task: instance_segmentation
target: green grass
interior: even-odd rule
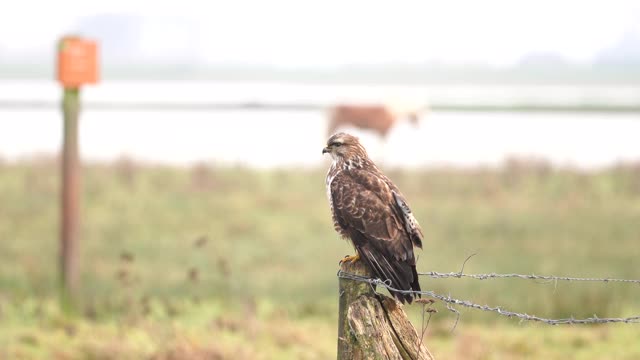
[[[91,164],[84,169],[81,254],[82,280],[80,315],[64,315],[57,306],[58,174],[55,161],[43,159],[15,164],[0,164],[0,358],[172,359],[190,357],[279,359],[334,358],[337,302],[337,261],[353,249],[333,232],[325,195],[323,170],[276,170],[268,171],[200,166],[188,169],[144,166],[124,160],[110,165]],[[466,265],[465,272],[510,272],[580,276],[640,278],[637,260],[640,237],[640,167],[631,164],[593,173],[552,169],[543,163],[511,161],[501,170],[472,170],[388,171],[389,176],[402,188],[425,231],[425,250],[419,253],[419,271],[458,271],[467,255],[478,253]],[[448,332],[456,318],[437,302],[438,312],[430,324],[425,341],[438,358],[600,358],[610,353],[619,358],[640,356],[635,325],[554,328],[521,323],[462,309],[461,323],[452,335]],[[639,312],[637,286],[614,284],[543,284],[518,280],[420,279],[424,289],[545,317],[624,316]],[[419,307],[407,308],[419,328]]]

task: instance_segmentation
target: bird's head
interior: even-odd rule
[[[365,148],[360,143],[358,138],[346,133],[336,133],[329,138],[327,142],[327,146],[322,150],[322,154],[329,153],[334,161],[348,161],[360,159],[367,159],[368,157]]]

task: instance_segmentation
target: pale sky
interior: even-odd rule
[[[556,52],[571,61],[588,62],[602,49],[611,46],[631,27],[640,32],[640,1],[621,0],[573,1],[498,1],[347,1],[343,0],[303,1],[287,0],[265,1],[137,1],[133,0],[91,1],[81,0],[6,1],[0,12],[0,53],[23,54],[41,54],[49,51],[61,35],[73,31],[80,17],[104,13],[138,14],[156,19],[156,23],[163,24],[162,19],[179,18],[197,28],[197,52],[202,61],[213,63],[253,63],[300,67],[356,63],[413,62],[436,60],[453,63],[481,62],[499,65],[512,64],[525,54],[532,52]],[[161,30],[146,38],[144,46],[159,55],[179,50],[180,32],[155,26]]]

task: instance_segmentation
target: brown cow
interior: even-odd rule
[[[368,129],[378,133],[384,139],[389,131],[398,120],[405,117],[416,127],[419,120],[419,111],[412,111],[401,113],[393,111],[389,106],[381,105],[336,105],[331,109],[328,130],[329,136],[335,133],[340,127],[350,125],[362,129]]]

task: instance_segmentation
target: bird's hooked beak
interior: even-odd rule
[[[326,153],[330,153],[330,151],[331,151],[329,147],[325,147],[324,149],[323,147],[322,154],[324,155]]]

